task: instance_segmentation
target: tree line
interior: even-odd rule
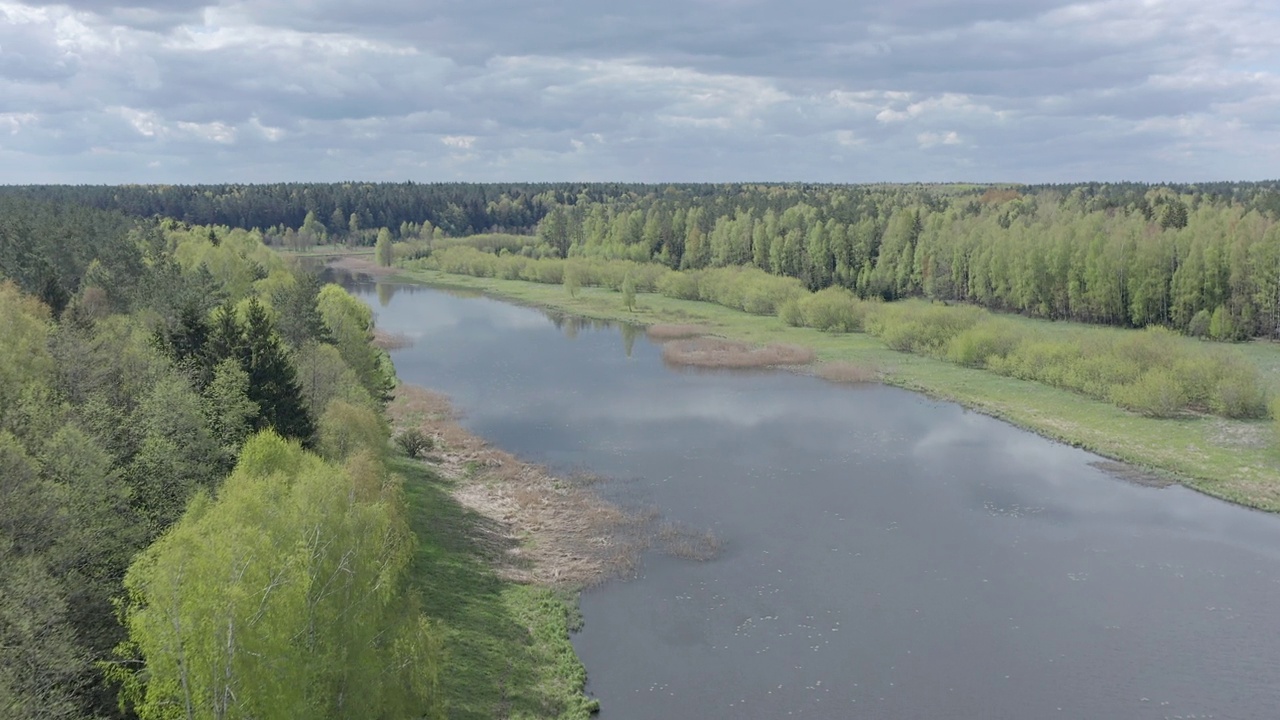
[[[138,717],[423,717],[440,712],[434,686],[441,651],[430,624],[402,585],[414,538],[406,525],[399,481],[386,467],[389,432],[382,410],[395,376],[386,354],[371,346],[372,311],[339,288],[287,265],[252,232],[129,220],[117,212],[9,198],[0,202],[0,322],[6,338],[0,356],[0,715],[7,718]]]
[[[594,257],[660,263],[677,270],[746,265],[801,280],[811,291],[837,285],[868,299],[917,297],[968,303],[1040,317],[1133,327],[1160,325],[1189,334],[1227,340],[1280,335],[1280,183],[1266,182],[1151,185],[1133,183],[1032,186],[927,185],[687,184],[308,184],[98,187],[35,186],[0,188],[0,197],[59,199],[54,206],[110,210],[99,229],[76,226],[78,211],[59,210],[40,222],[64,226],[63,234],[117,232],[132,217],[164,216],[184,223],[260,229],[264,242],[297,249],[332,240],[361,245],[413,240],[422,244],[418,256],[461,236],[483,233],[501,243],[489,249],[540,257]],[[55,280],[75,273],[53,264],[83,265],[83,258],[56,252],[46,242],[32,246],[8,274],[40,277],[40,296],[56,308],[72,291]],[[137,275],[104,254],[99,263],[122,277]],[[0,225],[0,242],[16,234]]]

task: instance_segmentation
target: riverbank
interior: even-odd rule
[[[414,426],[434,437],[437,446],[426,461],[397,457],[392,468],[404,477],[408,519],[418,541],[411,573],[412,587],[422,599],[424,613],[439,622],[447,660],[439,681],[449,717],[476,720],[505,717],[585,719],[599,708],[584,692],[586,673],[568,637],[580,623],[574,584],[589,582],[601,572],[602,565],[587,559],[575,559],[562,551],[566,544],[534,531],[543,542],[530,542],[530,514],[519,510],[520,503],[506,502],[509,494],[549,481],[531,469],[519,468],[515,477],[478,440],[458,427],[443,396],[402,384],[387,411],[395,432]],[[588,537],[603,534],[604,526],[589,516],[579,524]],[[551,515],[563,512],[568,503],[551,501]]]
[[[594,489],[599,477],[560,477],[487,443],[459,425],[457,413],[444,395],[419,387],[401,384],[386,411],[395,434],[413,428],[431,438],[433,447],[422,460],[400,459],[397,471],[405,475],[411,526],[420,540],[414,577],[429,616],[443,620],[450,663],[441,680],[452,718],[527,717],[586,718],[599,708],[584,692],[586,673],[568,638],[578,626],[577,592],[605,580],[635,575],[643,553],[649,549],[690,560],[710,560],[721,549],[716,535],[664,521],[655,510],[621,508],[603,499]]]
[[[707,326],[718,336],[751,343],[792,345],[810,348],[820,363],[841,363],[862,368],[875,368],[884,382],[957,403],[1040,434],[1161,475],[1212,496],[1261,510],[1280,511],[1280,467],[1270,445],[1271,424],[1261,421],[1238,421],[1206,416],[1173,420],[1150,419],[1067,391],[889,349],[877,339],[865,334],[835,334],[788,326],[776,317],[752,315],[713,304],[639,292],[635,310],[626,310],[618,293],[598,288],[583,288],[573,297],[562,286],[455,275],[428,270],[400,271],[395,279],[443,287],[482,292],[516,302],[591,318],[648,325],[671,324]]]

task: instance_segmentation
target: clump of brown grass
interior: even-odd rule
[[[872,383],[880,381],[879,371],[875,366],[848,362],[838,361],[819,364],[815,369],[815,375],[832,382],[854,384]]]
[[[777,344],[762,346],[716,338],[698,338],[667,343],[663,349],[663,360],[669,364],[716,368],[754,368],[808,364],[814,360],[815,354],[812,349],[798,346]]]
[[[384,350],[393,350],[407,348],[413,346],[413,340],[407,336],[399,333],[393,333],[375,328],[372,343],[374,346]]]
[[[699,337],[710,334],[710,328],[705,326],[690,324],[657,324],[646,327],[646,334],[652,340],[661,341],[685,339]]]

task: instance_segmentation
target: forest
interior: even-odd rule
[[[0,198],[36,198],[96,208],[134,218],[169,218],[185,224],[259,229],[266,243],[296,249],[332,242],[373,246],[381,232],[396,240],[430,242],[479,234],[492,238],[483,249],[535,257],[580,257],[655,262],[680,271],[747,265],[772,274],[797,278],[810,290],[841,286],[864,298],[927,298],[1040,317],[1128,327],[1163,326],[1187,334],[1225,340],[1280,335],[1280,182],[1153,185],[1130,183],[1041,186],[917,185],[847,186],[832,185],[422,184],[316,184],[92,187],[33,186],[0,188]],[[51,286],[40,292],[54,305],[65,289]]]
[[[382,409],[396,377],[385,353],[371,345],[372,312],[345,291],[287,264],[253,233],[140,220],[82,204],[11,197],[0,200],[0,324],[7,341],[0,350],[0,702],[4,718],[438,717],[442,707],[436,687],[442,649],[434,626],[404,583],[415,540],[405,520],[402,481],[388,465],[389,429]]]
[[[868,332],[891,348],[1071,391],[1151,417],[1275,418],[1269,385],[1228,342],[1280,337],[1280,183],[1012,185],[877,185],[381,184],[375,183],[193,186],[31,186],[0,189],[0,397],[0,715],[7,717],[340,717],[433,717],[443,713],[437,682],[446,649],[404,579],[416,539],[406,524],[403,481],[392,470],[385,405],[397,379],[386,354],[372,346],[372,311],[337,286],[324,284],[275,252],[341,244],[374,249],[377,262],[485,277],[618,290],[631,310],[638,292],[710,302],[830,333]]]

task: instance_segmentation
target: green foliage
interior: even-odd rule
[[[1180,337],[1160,327],[1139,332],[1084,327],[1061,333],[1027,327],[970,307],[927,306],[915,302],[887,304],[868,313],[867,328],[894,349],[921,354],[1078,392],[1153,417],[1171,417],[1188,412],[1210,412],[1229,418],[1256,418],[1266,416],[1268,393],[1255,368],[1235,354]]]
[[[48,349],[50,321],[48,308],[38,301],[23,294],[9,281],[0,282],[0,334],[6,339],[0,346],[0,429],[17,430],[17,422],[21,416],[18,406],[24,393],[34,386],[46,386],[53,380],[54,360]]]
[[[303,402],[294,366],[275,332],[274,325],[265,308],[256,298],[251,298],[247,308],[243,331],[245,352],[242,357],[242,367],[249,376],[248,398],[260,409],[255,429],[272,428],[284,436],[309,442],[314,432],[313,420]]]
[[[629,311],[633,311],[636,303],[636,289],[634,280],[629,272],[624,277],[621,290],[624,307]]]
[[[329,335],[318,308],[318,297],[322,286],[317,275],[303,272],[283,274],[287,281],[266,293],[265,300],[271,309],[279,336],[291,348],[297,350],[310,340],[329,341]]]
[[[582,269],[576,264],[572,264],[565,268],[563,275],[563,283],[567,293],[572,297],[576,298],[579,292],[581,284]],[[518,279],[516,278],[506,278],[509,279]]]
[[[378,264],[383,267],[390,267],[394,261],[392,246],[392,240],[390,232],[387,228],[383,227],[378,232],[375,248],[375,254]]]
[[[669,272],[658,281],[656,290],[664,296],[688,300],[699,300],[699,286],[701,275],[697,270],[693,272]]]
[[[362,386],[373,399],[384,402],[395,384],[394,371],[385,352],[371,345],[374,324],[372,310],[337,285],[328,284],[319,292],[318,303],[320,314],[344,362],[354,371]]]
[[[1149,417],[1162,418],[1176,417],[1186,408],[1188,395],[1183,385],[1173,373],[1166,369],[1157,368],[1144,373],[1135,383],[1124,385],[1114,385],[1111,390],[1111,398],[1116,404]]]
[[[1267,387],[1261,382],[1256,370],[1238,358],[1233,357],[1220,362],[1210,377],[1217,382],[1209,401],[1210,410],[1216,414],[1227,418],[1252,419],[1264,418],[1268,416],[1270,399]]]
[[[192,503],[184,518],[133,563],[124,581],[129,596],[122,612],[130,640],[118,650],[124,658],[140,657],[146,661],[146,672],[114,671],[141,718],[167,718],[179,707],[187,717],[349,717],[392,718],[440,714],[439,698],[430,693],[441,665],[431,631],[402,590],[404,574],[412,554],[412,536],[396,507],[401,501],[398,481],[384,473],[351,472],[325,462],[274,434],[264,432],[247,443],[235,472],[226,480],[216,499],[202,494]]]
[[[809,327],[823,331],[844,333],[861,331],[868,311],[867,303],[858,299],[853,293],[842,288],[827,288],[816,293],[804,295],[789,301],[779,309],[779,316],[790,325]]]
[[[228,357],[214,366],[213,375],[203,394],[205,401],[205,412],[211,434],[222,448],[224,453],[233,457],[238,454],[239,449],[252,430],[255,420],[260,414],[260,407],[249,396],[251,382],[248,373],[244,371],[237,359]]]
[[[89,665],[87,654],[75,635],[74,629],[69,622],[63,587],[45,568],[38,557],[29,555],[13,557],[4,537],[0,536],[0,605],[0,716],[14,720],[48,720],[80,718],[84,714],[77,695],[81,691]]]
[[[296,355],[298,363],[298,376],[303,396],[309,412],[314,416],[321,416],[332,400],[340,399],[350,404],[376,409],[381,405],[370,397],[353,370],[346,364],[337,348],[328,344],[312,342],[304,346]]]
[[[330,402],[328,407],[320,419],[317,446],[319,453],[325,458],[335,462],[344,460],[358,452],[371,452],[380,457],[385,453],[390,431],[381,416],[369,407],[354,405],[336,398]]]

